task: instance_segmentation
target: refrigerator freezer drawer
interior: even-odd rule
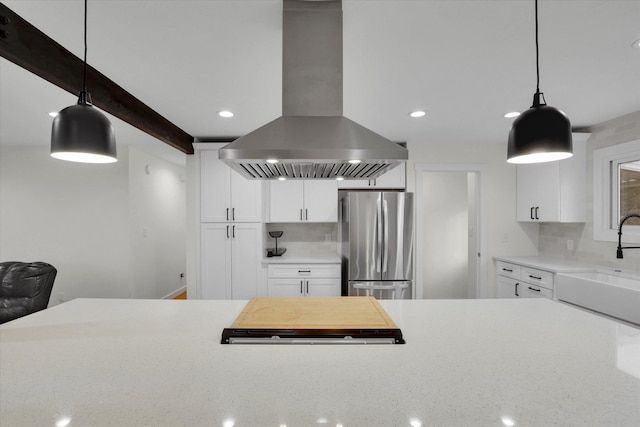
[[[348,296],[373,296],[377,299],[412,299],[412,281],[349,281]]]

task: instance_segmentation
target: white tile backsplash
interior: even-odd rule
[[[309,256],[337,255],[337,223],[268,223],[266,226],[266,247],[271,248],[275,246],[275,240],[268,235],[268,231],[283,231],[283,236],[278,239],[278,247],[287,248],[287,255],[304,257]]]

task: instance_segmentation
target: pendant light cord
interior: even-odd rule
[[[83,82],[82,91],[86,93],[86,87],[87,65],[87,0],[85,0],[84,3],[84,39],[84,63]]]
[[[84,57],[83,74],[83,78],[82,87],[79,95],[78,104],[83,105],[92,105],[91,95],[87,91],[86,83],[87,79],[87,0],[84,0]]]
[[[539,87],[540,76],[539,69],[539,53],[538,30],[538,0],[535,0],[535,36],[536,58],[536,91],[534,95],[533,103],[532,107],[538,108],[541,106],[546,106],[546,100],[544,100],[544,94],[540,92]]]
[[[537,78],[536,83],[536,92],[540,93],[539,92],[539,58],[538,31],[538,0],[535,0],[535,35],[536,57],[536,74]],[[86,34],[85,36],[85,44],[86,42]]]

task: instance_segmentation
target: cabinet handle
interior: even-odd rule
[[[227,224],[226,228],[227,240],[230,236],[229,235],[229,227]]]
[[[509,272],[513,272],[513,270],[511,269],[506,268],[502,268],[503,271]]]
[[[300,209],[300,219],[302,222],[303,218],[303,211],[304,210]]]
[[[529,275],[530,278],[538,280],[542,280],[542,277],[531,275]]]
[[[229,208],[226,208],[226,219],[228,222],[229,218]]]
[[[518,289],[519,283],[515,283],[515,296],[519,296],[518,291]]]
[[[538,213],[538,211],[539,207],[535,207],[535,219],[538,220],[539,220]]]
[[[309,281],[306,281],[306,293],[309,294]]]
[[[305,208],[305,220],[308,220],[308,209]]]
[[[534,291],[540,293],[541,291],[540,289],[536,289],[529,286],[528,289],[532,291]]]
[[[298,273],[311,273],[311,270],[298,270]]]
[[[235,238],[235,225],[233,225],[232,228],[232,237]]]
[[[530,210],[530,219],[533,220],[535,219],[533,213],[534,207],[531,207]]]
[[[232,208],[232,220],[235,221],[235,208]]]
[[[300,284],[300,293],[303,294],[303,282],[301,279]]]

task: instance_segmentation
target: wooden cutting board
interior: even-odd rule
[[[320,342],[324,339],[342,343],[342,339],[358,339],[362,341],[373,342],[377,339],[385,339],[394,343],[404,343],[401,331],[374,297],[306,297],[302,298],[270,297],[257,297],[249,301],[230,328],[223,329],[222,344],[233,343],[245,338],[252,343],[252,339],[263,340],[268,339],[270,343],[277,343],[272,339],[320,340],[315,342]]]
[[[233,328],[266,328],[329,329],[380,328],[397,329],[396,325],[374,297],[310,297],[300,298],[258,297],[250,300],[233,324]]]

